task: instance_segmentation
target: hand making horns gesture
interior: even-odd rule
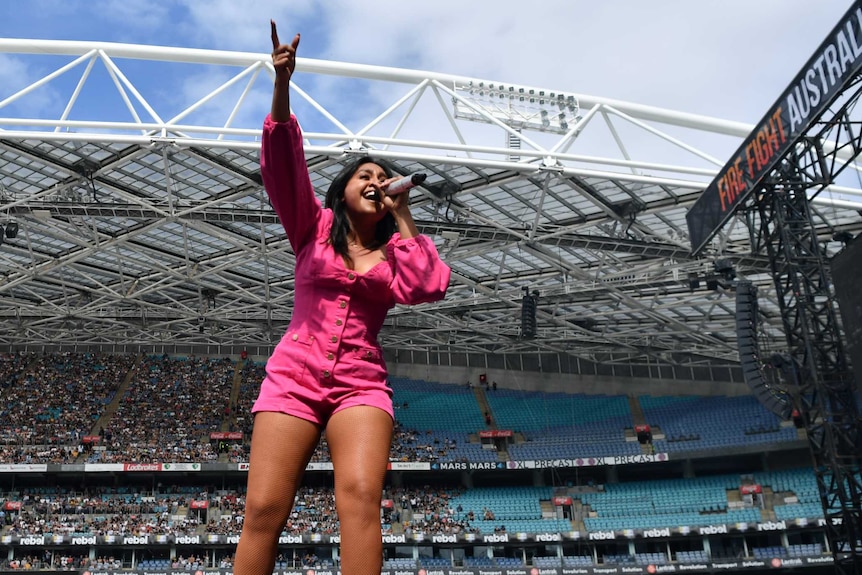
[[[281,75],[286,70],[288,79],[292,76],[296,62],[296,51],[300,41],[300,34],[297,33],[290,45],[280,44],[277,31],[276,23],[271,19],[271,37],[273,49],[272,56],[273,65],[277,75]]]

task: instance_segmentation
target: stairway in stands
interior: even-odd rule
[[[111,401],[106,407],[90,431],[90,435],[99,435],[100,430],[103,430],[109,423],[111,419],[118,409],[120,403],[136,373],[145,355],[141,352],[136,358],[123,380],[117,388]]]
[[[229,431],[236,418],[236,411],[235,406],[237,405],[242,381],[243,370],[248,360],[250,364],[250,360],[239,359],[236,363],[232,387],[229,402],[230,412],[226,418],[222,422],[221,431]]]
[[[633,395],[628,395],[628,401],[632,417],[633,426],[643,425],[647,424],[646,418],[637,396]]]
[[[628,401],[630,410],[632,417],[633,426],[632,430],[626,430],[626,439],[632,441],[637,441],[637,437],[634,430],[637,426],[644,425],[648,425],[643,409],[637,396],[633,395],[628,395]],[[645,444],[641,444],[641,452],[645,454],[650,454],[654,452],[652,444],[647,443]]]
[[[475,385],[472,389],[478,405],[481,411],[485,415],[486,421],[486,427],[489,429],[497,429],[496,420],[494,417],[492,409],[487,399],[484,387],[481,385]],[[510,459],[505,442],[497,442],[497,459],[500,461],[509,461]],[[476,434],[471,434],[470,441],[476,441],[481,442],[481,438]]]
[[[488,429],[496,429],[496,425],[491,408],[490,404],[488,403],[484,388],[479,385],[477,385],[472,388],[478,404],[482,413],[486,415],[486,421]],[[491,423],[487,423],[488,420]]]

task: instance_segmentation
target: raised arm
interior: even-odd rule
[[[291,44],[280,44],[275,22],[271,19],[271,36],[273,48],[272,59],[275,70],[275,80],[271,108],[271,119],[276,122],[283,122],[288,120],[290,116],[289,93],[289,83],[295,68],[296,51],[300,41],[300,33],[296,34]]]
[[[296,119],[291,116],[289,102],[289,85],[295,66],[295,57],[300,37],[298,33],[290,45],[280,45],[275,23],[271,21],[271,33],[273,48],[272,58],[276,76],[273,92],[271,114],[264,122],[260,157],[261,173],[266,191],[295,251],[312,239],[321,211],[321,205],[315,194],[309,178],[303,148],[301,131]]]

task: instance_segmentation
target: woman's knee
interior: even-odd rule
[[[286,503],[285,498],[267,497],[247,497],[243,522],[243,527],[250,527],[254,529],[277,532],[281,531],[285,524],[291,508],[292,501]]]
[[[347,509],[352,513],[364,512],[366,514],[375,514],[379,515],[382,495],[382,486],[373,481],[368,481],[361,478],[357,478],[342,482],[336,486],[336,504],[340,511]]]

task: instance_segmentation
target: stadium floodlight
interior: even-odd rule
[[[578,99],[572,95],[518,86],[471,81],[464,85],[455,85],[454,89],[457,97],[453,98],[454,114],[455,118],[487,123],[492,123],[492,119],[503,123],[517,130],[531,130],[566,135],[571,127],[581,119]]]

